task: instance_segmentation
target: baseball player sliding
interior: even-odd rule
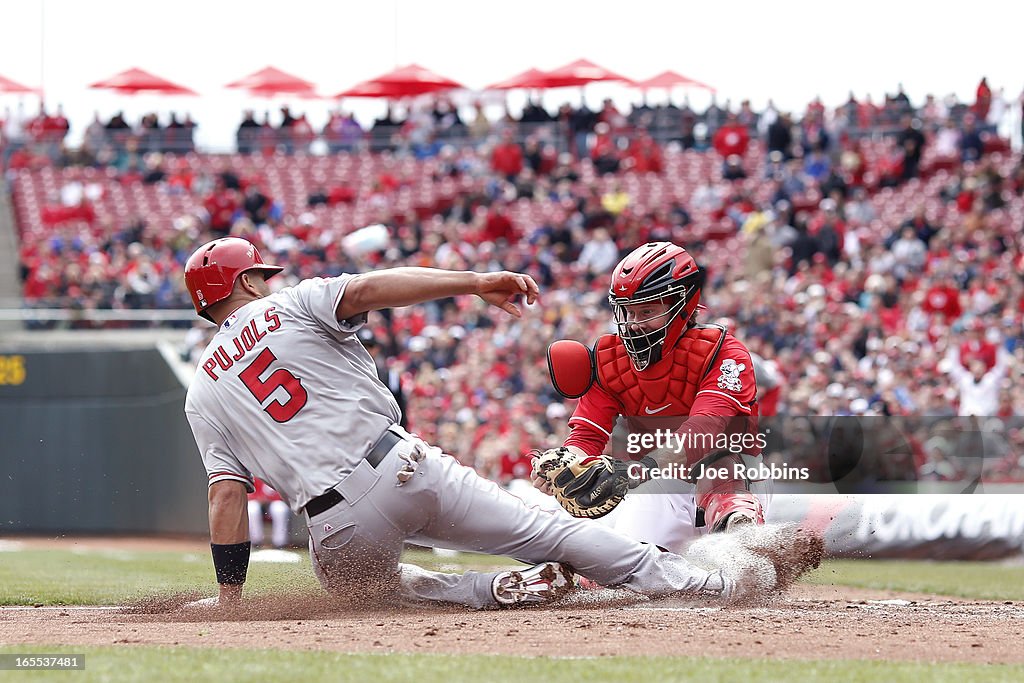
[[[184,406],[208,475],[211,547],[219,588],[218,605],[240,600],[250,553],[245,500],[255,476],[268,482],[309,525],[311,562],[323,587],[333,593],[363,596],[371,589],[419,600],[458,603],[477,608],[544,603],[564,596],[573,585],[573,570],[605,586],[622,586],[654,597],[679,592],[737,599],[773,588],[777,579],[773,566],[764,573],[765,556],[755,563],[699,568],[682,557],[636,541],[605,526],[533,508],[398,426],[401,417],[393,395],[379,380],[373,361],[356,336],[369,311],[470,294],[518,318],[517,296],[532,304],[538,299],[538,286],[529,276],[508,272],[475,273],[418,268],[398,268],[325,279],[313,278],[272,294],[267,281],[283,269],[264,263],[254,246],[241,238],[223,238],[202,245],[185,263],[185,280],[197,313],[219,327],[202,356]],[[406,540],[419,544],[512,556],[534,566],[518,571],[453,574],[431,572],[398,562]]]
[[[563,446],[538,455],[533,462],[533,485],[554,496],[574,516],[600,518],[628,536],[679,552],[703,530],[724,531],[741,524],[764,524],[764,501],[753,493],[748,465],[760,462],[754,368],[749,351],[722,326],[698,324],[696,317],[705,274],[686,250],[669,242],[646,243],[626,256],[613,270],[609,292],[617,333],[602,336],[591,350],[576,342],[558,341],[549,349],[549,364],[555,389],[567,397],[581,399],[568,423],[571,430]],[[648,455],[631,466],[619,458],[601,457],[620,414],[625,417],[629,432],[627,454]],[[645,471],[654,466],[678,476],[643,482]]]

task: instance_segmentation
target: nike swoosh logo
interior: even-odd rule
[[[672,405],[672,403],[670,403],[653,410],[649,407],[645,407],[645,413],[649,415],[653,415],[658,413],[666,409]]]

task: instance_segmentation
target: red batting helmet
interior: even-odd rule
[[[267,279],[283,270],[282,267],[265,264],[255,246],[242,238],[229,237],[214,240],[202,246],[193,253],[186,262],[184,273],[185,282],[197,314],[213,322],[206,310],[212,305],[227,298],[231,293],[238,276],[247,271],[258,270],[265,272]]]
[[[622,259],[613,271],[609,296],[618,333],[636,369],[642,370],[657,363],[662,357],[664,347],[672,348],[685,331],[687,323],[699,304],[700,294],[705,278],[705,272],[683,248],[669,242],[652,242],[639,247]],[[649,321],[627,319],[627,306],[655,302],[669,303],[670,307],[664,315],[666,321],[656,329],[647,332],[638,324]]]

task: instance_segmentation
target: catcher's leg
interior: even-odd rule
[[[629,537],[680,554],[689,543],[699,535],[699,530],[695,527],[696,505],[693,494],[693,486],[681,481],[671,482],[667,487],[663,485],[663,480],[651,480],[631,491],[613,511],[596,521],[604,524]]]
[[[703,512],[703,519],[706,530],[711,532],[729,531],[748,524],[764,525],[765,504],[770,497],[770,487],[765,495],[765,485],[770,486],[770,481],[762,480],[752,481],[738,475],[724,477],[716,476],[698,477],[696,484],[696,503]],[[735,467],[743,463],[744,456],[736,454],[724,454],[717,453],[709,456],[696,466],[698,471],[706,467],[708,473],[729,472]]]

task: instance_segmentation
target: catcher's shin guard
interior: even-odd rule
[[[696,502],[704,522],[711,532],[730,530],[738,524],[748,523],[764,525],[764,515],[761,502],[750,490],[750,482],[745,478],[735,476],[733,465],[742,461],[739,455],[720,455],[714,458],[715,464],[712,470],[718,474],[725,473],[729,476],[706,476],[711,468],[701,468],[701,476],[697,480]]]
[[[765,523],[761,502],[754,494],[748,491],[741,492],[710,494],[698,499],[698,504],[704,511],[705,522],[712,532],[730,530],[739,524],[750,523],[760,525]]]

